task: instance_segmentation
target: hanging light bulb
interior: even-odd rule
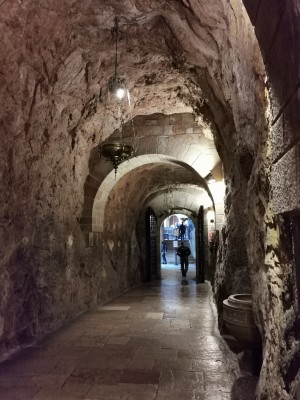
[[[117,89],[116,94],[118,100],[122,100],[123,99],[125,95],[125,91],[124,88],[121,87]]]
[[[111,93],[115,96],[118,101],[122,101],[124,99],[126,92],[126,88],[124,80],[119,77],[116,75],[115,75],[109,79],[109,89]]]

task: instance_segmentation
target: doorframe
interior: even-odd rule
[[[157,218],[154,211],[151,207],[147,207],[145,215],[146,223],[146,277],[145,275],[146,281],[150,282],[154,276],[156,277],[158,269],[157,258]],[[155,245],[154,243],[155,248],[153,252],[151,252],[151,230],[150,219],[151,217],[155,218],[155,235],[152,236],[152,239],[155,238]],[[153,271],[153,264],[154,266],[154,274]]]
[[[206,265],[205,256],[205,250],[204,227],[204,207],[200,205],[199,211],[197,216],[196,239],[196,283],[204,283],[205,281],[205,269]]]

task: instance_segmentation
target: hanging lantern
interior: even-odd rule
[[[108,142],[98,145],[99,155],[106,161],[111,162],[115,171],[115,177],[116,177],[118,166],[123,162],[129,159],[135,153],[134,148],[130,144],[124,143],[122,136],[122,126],[123,122],[122,107],[122,103],[127,96],[127,99],[131,110],[130,99],[129,94],[125,84],[125,80],[118,76],[118,43],[119,37],[118,24],[118,20],[116,16],[115,20],[115,24],[112,30],[114,34],[115,42],[115,72],[113,76],[109,79],[108,86],[108,91],[112,93],[117,103],[118,113],[117,118],[119,121],[120,128],[119,126],[120,137],[112,142]],[[134,128],[133,131],[134,134]]]
[[[108,143],[104,143],[103,145],[99,145],[98,148],[100,155],[103,159],[112,163],[115,171],[115,175],[116,177],[118,167],[121,163],[127,160],[132,156],[134,152],[132,146],[129,145],[122,142],[110,142]]]

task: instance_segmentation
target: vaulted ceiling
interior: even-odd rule
[[[3,105],[1,124],[5,135],[3,159],[8,172],[4,174],[4,183],[9,189],[1,194],[4,201],[18,188],[18,207],[11,204],[3,209],[4,215],[10,215],[12,205],[15,215],[8,217],[22,219],[22,213],[29,207],[42,217],[55,215],[64,220],[67,210],[74,210],[70,218],[75,217],[89,228],[100,206],[103,214],[111,192],[117,188],[119,182],[133,182],[133,176],[141,178],[144,186],[136,186],[135,191],[144,194],[139,198],[141,205],[151,204],[161,213],[163,205],[154,195],[162,199],[162,194],[170,184],[177,193],[174,197],[179,202],[176,207],[198,206],[201,190],[209,190],[204,179],[222,159],[225,172],[235,167],[238,154],[252,154],[257,145],[256,137],[251,133],[255,124],[259,132],[262,109],[260,105],[263,70],[256,41],[247,15],[241,3],[233,2],[230,6],[223,0],[211,3],[195,1],[109,1],[49,0],[45,2],[30,0],[21,3],[14,1],[1,3],[0,33],[3,40],[2,62],[0,69],[0,100]],[[124,78],[131,97],[131,109],[124,110],[124,140],[135,141],[137,156],[120,166],[116,181],[109,165],[98,157],[97,145],[114,138],[119,124],[114,108],[106,105],[109,78],[114,74],[115,58],[114,38],[111,30],[117,15],[119,23],[119,75]],[[169,177],[169,170],[173,171],[169,181],[162,184],[162,175]],[[131,132],[132,120],[136,133]],[[13,178],[14,188],[9,188]]]

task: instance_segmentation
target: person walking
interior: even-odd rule
[[[162,264],[167,264],[166,255],[167,250],[167,246],[165,242],[166,241],[162,241],[161,246],[162,262]]]
[[[186,246],[185,246],[183,242],[181,242],[181,246],[177,249],[177,254],[180,258],[181,270],[182,276],[185,277],[188,270],[188,264],[189,266],[188,258],[191,253],[190,248]]]
[[[184,240],[186,231],[186,227],[183,221],[179,227],[179,238],[182,242]]]

